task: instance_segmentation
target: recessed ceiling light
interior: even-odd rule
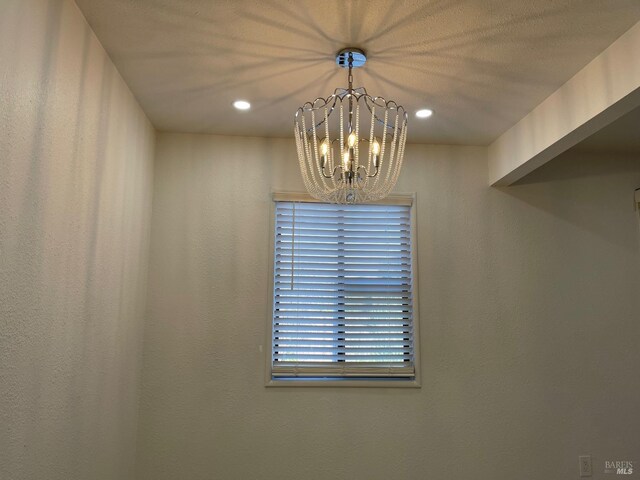
[[[251,105],[248,101],[244,100],[237,100],[233,102],[233,106],[237,109],[240,110],[246,110],[250,109]]]
[[[421,118],[426,118],[430,117],[433,113],[434,112],[430,109],[421,109],[416,112],[416,117]]]

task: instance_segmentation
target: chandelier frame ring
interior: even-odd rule
[[[364,104],[370,113],[373,113],[370,103],[376,106],[391,111],[395,110],[402,116],[401,125],[406,126],[408,119],[408,114],[406,110],[403,106],[392,100],[387,100],[381,96],[370,96],[363,87],[350,91],[343,89],[338,89],[331,95],[327,97],[318,97],[312,102],[307,102],[298,108],[294,116],[294,125],[298,125],[299,117],[305,113],[315,111],[320,111],[326,108],[330,104],[332,104],[327,113],[328,117],[332,114],[339,99],[342,102],[345,97],[352,95],[357,102],[364,97]],[[323,125],[325,121],[324,119],[306,129],[306,134]],[[386,125],[388,131],[393,131],[396,125],[388,121]],[[384,120],[374,113],[375,120],[381,125],[385,125]],[[363,90],[361,93],[356,90]],[[382,103],[378,103],[381,99]]]

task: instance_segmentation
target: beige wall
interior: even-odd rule
[[[125,480],[133,478],[151,198],[154,131],[74,3],[69,0],[0,0],[0,479],[6,480]]]
[[[270,191],[302,191],[291,140],[159,134],[154,176],[154,130],[71,0],[0,0],[0,187],[0,480],[324,479],[577,479],[577,455],[593,454],[595,479],[603,478],[604,460],[640,460],[640,381],[636,370],[640,362],[640,222],[632,207],[632,190],[640,185],[640,165],[635,157],[569,152],[528,176],[522,184],[502,189],[488,188],[486,148],[407,146],[407,162],[397,191],[417,193],[422,389],[264,388],[268,288]],[[150,229],[153,237],[147,297],[147,258]],[[145,298],[147,302],[144,359],[142,349]],[[138,393],[142,379],[142,397],[138,416]],[[152,180],[155,200],[150,220]]]
[[[471,147],[407,146],[407,162],[397,191],[417,192],[422,389],[264,388],[266,322],[271,298],[267,287],[269,259],[269,193],[273,190],[302,190],[291,141],[250,138],[161,134],[157,144],[151,259],[137,471],[139,480],[186,479],[521,479],[577,479],[578,454],[593,454],[595,478],[605,478],[603,460],[640,459],[640,381],[636,370],[640,362],[640,257],[639,220],[632,207],[633,190],[640,185],[640,165],[636,159],[568,153],[526,178],[528,183],[502,189],[487,187],[486,149]]]

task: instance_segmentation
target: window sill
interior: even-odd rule
[[[376,388],[421,388],[420,383],[414,379],[365,379],[361,380],[353,379],[328,379],[290,378],[288,379],[272,379],[265,384],[265,387],[353,387]]]

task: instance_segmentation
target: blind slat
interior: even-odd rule
[[[349,332],[387,332],[406,333],[407,331],[403,325],[398,326],[385,324],[381,325],[376,325],[373,324],[369,325],[349,325]],[[308,331],[320,333],[321,332],[335,331],[336,330],[329,330],[326,325],[321,325],[307,324],[305,325],[280,325],[278,331],[283,332],[303,332]]]

